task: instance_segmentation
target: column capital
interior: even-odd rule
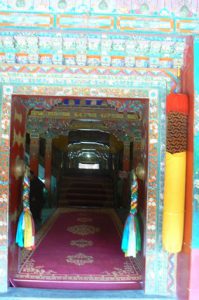
[[[46,143],[50,144],[51,146],[53,138],[50,136],[48,136],[46,137],[45,138]]]
[[[131,137],[127,134],[126,133],[123,137],[122,142],[123,140],[124,145],[129,145],[130,143]]]
[[[31,140],[32,139],[39,139],[40,138],[40,134],[39,133],[35,131],[30,131],[32,132],[29,132]]]

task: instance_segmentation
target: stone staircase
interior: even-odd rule
[[[104,207],[113,207],[113,183],[111,177],[102,175],[86,174],[82,174],[64,175],[61,180],[59,192],[59,207],[76,206]]]

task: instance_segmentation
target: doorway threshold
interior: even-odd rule
[[[151,300],[178,300],[174,297],[145,295],[143,290],[127,290],[123,291],[119,290],[111,290],[107,291],[107,290],[102,291],[95,290],[97,291],[73,290],[65,290],[43,289],[19,288],[9,288],[7,292],[0,294],[0,298],[6,300],[32,300],[36,299],[49,300],[65,300],[63,299],[72,300],[76,299],[81,300],[95,300],[93,299],[102,300],[118,300],[116,299],[125,300],[130,300],[137,299],[142,300],[146,299]]]

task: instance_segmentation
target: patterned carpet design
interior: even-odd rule
[[[20,287],[64,289],[110,290],[141,289],[142,283],[141,266],[132,258],[125,258],[120,248],[122,227],[121,223],[113,209],[105,208],[107,209],[85,209],[58,209],[50,219],[37,234],[36,249],[33,251],[22,251],[21,265],[18,272],[15,277],[11,279],[13,286]]]

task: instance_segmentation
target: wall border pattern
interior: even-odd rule
[[[0,201],[0,251],[0,278],[1,286],[0,290],[6,290],[8,284],[5,280],[8,275],[8,218],[9,184],[9,155],[10,147],[9,143],[10,137],[10,127],[11,105],[11,96],[13,91],[12,86],[8,86],[4,85],[1,89],[1,96],[0,103],[1,117],[0,140],[0,190],[1,194]]]

